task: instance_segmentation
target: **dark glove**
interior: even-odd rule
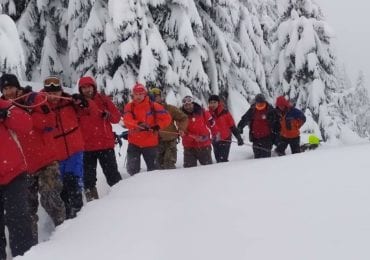
[[[151,130],[156,132],[157,131],[161,130],[160,129],[160,126],[159,125],[155,125],[151,127]]]
[[[44,114],[46,114],[50,113],[50,108],[46,105],[41,105],[40,108]]]
[[[9,113],[8,109],[0,109],[0,119],[2,119],[3,120],[7,118]]]
[[[32,87],[28,85],[25,87],[24,87],[22,91],[23,91],[23,94],[27,94],[28,93],[33,92]]]
[[[72,99],[75,105],[77,105],[82,108],[87,108],[88,106],[88,102],[83,95],[79,94],[73,94],[72,97]]]
[[[239,128],[237,128],[240,134],[243,134],[243,129],[238,127]]]
[[[244,145],[244,142],[242,138],[239,138],[237,141],[238,146],[240,146]]]
[[[104,119],[108,119],[109,118],[111,114],[107,111],[103,111],[101,115],[102,118]]]
[[[138,127],[141,129],[139,130],[146,131],[150,130],[150,126],[147,124],[143,122],[139,122],[138,125]]]

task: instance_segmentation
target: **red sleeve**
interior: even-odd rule
[[[123,122],[126,128],[129,129],[134,129],[138,127],[138,121],[133,118],[132,104],[131,102],[127,104],[126,104],[124,109]]]
[[[10,129],[15,131],[17,133],[25,134],[31,131],[32,129],[32,120],[30,115],[25,111],[21,109],[14,106],[12,106],[9,110],[10,114],[8,118],[4,121],[5,126]]]
[[[235,126],[235,122],[230,112],[229,111],[226,115],[226,118],[229,129],[230,128],[234,126]]]
[[[170,125],[171,121],[172,123],[172,118],[168,111],[161,105],[157,103],[154,103],[154,108],[156,115],[156,119],[157,123],[161,129],[165,128]]]
[[[110,119],[109,117],[110,123],[115,124],[119,123],[121,116],[121,115],[118,109],[115,105],[110,99],[110,98],[105,96],[102,98],[106,99],[103,101],[106,103],[108,112],[110,113]]]
[[[37,105],[33,110],[31,115],[34,129],[43,130],[46,128],[51,128],[55,127],[55,114],[51,109],[49,105],[45,100],[46,96],[42,95],[37,95],[35,99],[34,104]],[[41,106],[45,106],[49,108],[49,113],[46,113],[46,114],[42,111]]]

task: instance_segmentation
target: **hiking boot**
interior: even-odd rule
[[[84,190],[86,191],[85,192],[86,201],[89,202],[96,199],[99,199],[98,192],[96,187],[93,188]]]

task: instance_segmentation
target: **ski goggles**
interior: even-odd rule
[[[61,80],[57,77],[52,76],[47,78],[44,81],[44,89],[46,92],[50,92],[59,91],[61,90]]]
[[[182,103],[182,104],[186,105],[184,104],[187,104],[193,103],[194,100],[193,97],[189,96],[187,96],[183,98]]]
[[[44,87],[53,87],[51,86],[57,87],[61,86],[61,80],[57,77],[49,77],[44,80]]]

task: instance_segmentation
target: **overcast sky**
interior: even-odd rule
[[[353,82],[357,77],[359,70],[363,71],[365,75],[367,85],[370,85],[370,0],[315,0],[321,7],[329,23],[335,32],[336,36],[336,45],[338,57],[345,63],[348,73]]]

